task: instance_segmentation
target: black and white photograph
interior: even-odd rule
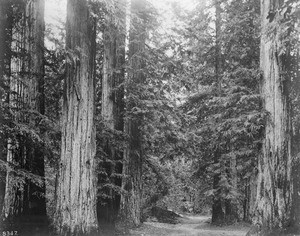
[[[0,236],[300,236],[300,0],[0,0]]]

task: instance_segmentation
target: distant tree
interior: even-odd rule
[[[42,152],[39,146],[39,123],[44,113],[44,94],[43,90],[44,72],[44,1],[24,1],[8,2],[7,9],[9,9],[6,16],[10,21],[6,29],[7,32],[11,32],[11,51],[13,52],[10,63],[11,73],[9,80],[8,102],[15,124],[11,137],[7,140],[7,161],[10,166],[7,169],[5,196],[3,211],[4,217],[15,216],[21,213],[25,214],[36,213],[45,214],[45,199],[43,195],[45,190],[45,186],[41,181],[38,185],[29,175],[34,174],[41,180],[44,175],[44,161]],[[16,168],[23,169],[27,175],[20,176],[20,173],[16,172]]]
[[[43,119],[43,115],[45,115],[45,106],[44,83],[45,70],[44,67],[44,38],[45,24],[44,20],[45,2],[44,0],[35,0],[27,3],[26,8],[26,15],[28,20],[27,27],[27,36],[28,66],[28,104],[30,109],[36,112],[36,114],[31,115],[28,121],[31,127],[39,127],[38,133],[42,134],[44,129],[38,126],[39,124]],[[29,205],[28,213],[37,214],[46,214],[45,186],[44,182],[41,187],[30,182],[28,185]],[[44,154],[41,146],[37,146],[29,149],[26,159],[30,162],[28,170],[32,173],[45,178],[44,163]]]
[[[96,192],[97,180],[95,154],[96,149],[95,128],[95,106],[94,102],[95,98],[95,41],[96,37],[95,24],[95,20],[91,14],[87,0],[69,0],[67,4],[66,45],[67,54],[66,61],[66,75],[63,99],[61,159],[59,165],[59,170],[56,206],[55,226],[59,234],[68,235],[66,234],[82,235],[89,234],[97,231],[98,225],[96,211],[96,205],[97,201]]]
[[[146,36],[146,9],[147,3],[143,0],[133,0],[131,3],[131,25],[129,37],[128,76],[126,83],[127,96],[126,103],[126,109],[128,113],[125,123],[125,131],[129,138],[128,145],[124,153],[123,170],[124,179],[122,184],[123,188],[127,193],[121,196],[120,217],[129,227],[138,226],[141,222],[142,198],[142,177],[143,157],[142,135],[141,131],[143,119],[143,114],[139,106],[142,92],[141,88],[145,80],[144,70],[145,66],[144,56]]]
[[[233,194],[230,198],[225,199],[225,218],[229,221],[233,222],[242,218],[250,223],[253,212],[252,206],[254,205],[255,185],[255,153],[260,152],[260,142],[263,124],[263,114],[261,111],[261,104],[258,87],[259,73],[259,17],[260,7],[258,1],[240,1],[234,0],[224,4],[224,12],[223,16],[224,20],[222,36],[224,65],[223,83],[228,82],[237,88],[245,89],[244,93],[237,90],[233,94],[242,94],[243,102],[241,101],[242,106],[236,105],[237,108],[235,116],[239,119],[246,115],[248,119],[241,124],[248,131],[238,137],[237,141],[227,140],[226,150],[222,152],[228,152],[229,165],[228,176],[231,187],[237,194]],[[241,150],[246,151],[245,155],[241,155]],[[243,210],[243,215],[237,214]]]
[[[263,114],[261,110],[258,86],[259,73],[258,69],[259,53],[258,27],[257,20],[259,9],[258,1],[232,1],[228,2],[212,1],[215,9],[213,17],[211,10],[199,4],[196,11],[182,17],[187,26],[178,33],[187,40],[178,51],[182,54],[182,69],[183,73],[178,76],[184,86],[188,97],[182,107],[185,119],[189,121],[183,126],[186,130],[185,136],[187,140],[186,154],[194,159],[194,175],[211,187],[205,189],[205,197],[211,201],[213,212],[213,222],[219,224],[235,222],[243,217],[249,220],[250,215],[249,202],[245,201],[250,195],[250,179],[255,169],[255,159],[259,151],[261,134],[263,126]],[[212,18],[215,25],[213,31],[209,26],[212,22]]]
[[[220,40],[221,28],[221,9],[220,2],[219,0],[215,0],[214,2],[215,8],[215,78],[216,76],[215,81],[217,83],[218,91],[219,92],[216,92],[221,94],[221,75],[222,71],[221,67],[223,63],[222,64],[221,51],[221,44]],[[225,214],[222,208],[222,200],[220,196],[220,193],[217,192],[221,190],[220,189],[221,174],[220,172],[216,172],[213,177],[213,188],[216,192],[216,194],[214,194],[212,208],[212,223],[216,223],[223,222],[224,220],[224,214]],[[213,156],[214,162],[216,165],[220,163],[221,149],[220,151],[218,145],[216,145],[215,149],[213,152]]]
[[[0,4],[0,117],[1,131],[4,127],[5,115],[7,108],[7,88],[8,78],[10,74],[10,59],[11,55],[10,50],[11,39],[10,35],[10,31],[9,16],[12,14],[9,14],[10,6],[10,1],[1,1]],[[4,196],[5,192],[5,176],[6,174],[4,170],[1,170],[0,187],[0,211],[2,212]],[[1,132],[0,139],[0,160],[5,160],[5,153],[6,145],[4,132]]]
[[[102,87],[101,114],[103,120],[111,135],[105,138],[103,149],[105,153],[105,157],[104,160],[108,159],[108,161],[104,161],[100,164],[105,168],[108,175],[108,182],[101,183],[104,187],[100,188],[100,196],[106,192],[109,198],[109,202],[106,204],[108,217],[114,219],[117,214],[120,202],[120,193],[122,168],[121,164],[123,157],[123,153],[117,142],[116,131],[124,132],[124,88],[125,66],[125,55],[126,19],[126,6],[124,1],[118,0],[113,1],[114,7],[113,11],[107,14],[104,22],[103,43],[104,50],[103,61]]]

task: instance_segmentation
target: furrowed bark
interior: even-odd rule
[[[94,98],[95,83],[94,79],[95,67],[95,20],[91,17],[87,1],[83,0],[69,0],[67,4],[67,13],[66,34],[67,62],[65,88],[63,102],[62,127],[62,138],[61,155],[57,193],[57,200],[55,224],[57,231],[60,235],[86,235],[91,234],[97,231],[98,227],[96,212],[96,195],[97,183],[95,153],[96,149],[95,134],[95,124],[94,117],[95,109]]]
[[[291,217],[291,225],[298,233],[300,230],[300,155],[298,154],[295,159],[294,164],[292,169],[292,173],[293,191],[292,198]]]
[[[10,9],[8,18],[14,19],[14,23],[12,33],[12,50],[17,55],[13,57],[11,63],[12,73],[10,79],[10,90],[14,92],[9,94],[9,104],[14,114],[15,121],[34,127],[38,125],[36,122],[36,117],[32,111],[43,114],[43,88],[44,66],[44,0],[36,0],[32,1],[17,1],[14,5],[10,2],[7,3]],[[40,196],[45,193],[45,187],[34,184],[27,178],[22,185],[22,181],[17,182],[15,174],[8,172],[6,178],[6,192],[4,208],[3,209],[5,218],[22,214],[45,214],[46,209],[45,204],[45,198]],[[13,140],[9,137],[7,147],[7,161],[15,164],[35,174],[44,176],[44,165],[42,152],[31,143],[26,136],[20,135]],[[28,113],[24,113],[27,109]]]
[[[26,103],[31,110],[36,111],[43,116],[45,111],[44,104],[44,38],[45,24],[44,20],[45,2],[44,0],[35,0],[27,2],[26,9],[26,35],[27,43],[26,43],[28,55],[28,61],[26,61],[28,65],[28,97]],[[28,210],[29,214],[46,214],[46,204],[45,197],[38,196],[36,193],[38,192],[45,196],[45,182],[42,186],[38,186],[30,182],[28,188],[28,199],[29,203]],[[33,173],[45,177],[44,164],[44,157],[42,152],[39,147],[28,147],[28,154],[26,158],[29,162],[29,170]],[[41,118],[37,119],[34,115],[30,115],[28,122],[34,127],[39,125],[38,123]],[[42,133],[41,128],[39,133]]]
[[[25,35],[22,31],[24,23],[25,4],[20,1],[16,1],[14,6],[11,1],[8,1],[6,7],[7,13],[6,17],[7,21],[6,30],[6,36],[9,43],[10,44],[6,45],[10,55],[7,62],[9,68],[7,73],[9,90],[7,96],[7,102],[11,111],[13,120],[19,122],[20,120],[19,110],[23,108],[23,93],[24,87],[20,75],[22,71],[22,64],[24,61],[24,56],[20,53],[24,48],[22,43],[25,39]],[[5,189],[5,193],[2,211],[2,215],[3,219],[6,219],[20,215],[23,211],[25,202],[24,201],[24,186],[23,182],[18,183],[16,180],[16,174],[8,170],[7,170],[6,174]],[[6,144],[6,162],[14,164],[23,167],[23,161],[20,157],[23,153],[17,138],[9,137]],[[12,52],[14,52],[15,56],[12,56]]]
[[[1,108],[0,117],[0,124],[3,124],[4,119],[3,114],[4,103],[6,95],[3,91],[9,75],[9,70],[6,69],[9,68],[7,61],[10,61],[10,54],[8,49],[10,48],[10,43],[11,39],[8,36],[9,27],[8,21],[9,21],[8,17],[9,9],[9,1],[1,1],[0,4],[0,85],[1,89],[0,94],[0,110]],[[0,183],[0,211],[3,207],[3,203],[5,195],[5,180],[1,178]],[[4,140],[4,136],[0,135],[0,160],[5,160],[5,150],[7,146],[6,142]],[[6,172],[1,170],[0,175],[6,176]]]
[[[279,8],[282,1],[276,0],[263,0],[261,3],[261,12],[262,30],[260,56],[260,67],[262,71],[261,93],[263,98],[264,106],[267,113],[267,117],[265,127],[265,136],[263,144],[263,151],[261,156],[259,156],[258,165],[257,193],[256,200],[256,213],[254,222],[257,226],[257,231],[263,235],[278,230],[282,230],[290,225],[291,215],[291,195],[292,191],[291,184],[291,171],[292,167],[291,148],[291,128],[288,78],[284,78],[284,64],[283,55],[280,50],[282,44],[278,34],[269,31],[276,20],[277,15],[270,17],[270,14]]]

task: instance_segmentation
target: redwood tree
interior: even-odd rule
[[[28,1],[26,7],[26,17],[27,21],[26,28],[26,43],[28,59],[26,61],[28,69],[28,78],[27,78],[29,86],[27,88],[28,95],[26,103],[30,110],[36,111],[40,115],[44,115],[45,111],[44,104],[44,73],[45,75],[44,66],[44,40],[45,24],[44,20],[45,0],[35,0],[33,1]],[[41,214],[46,214],[46,202],[44,197],[39,197],[34,193],[39,192],[45,194],[45,182],[40,187],[30,182],[28,184],[28,196],[29,206],[28,213]],[[30,147],[28,146],[27,156],[25,157],[29,163],[28,170],[33,173],[43,177],[45,176],[44,169],[44,157],[41,147]],[[39,122],[42,118],[32,114],[28,120],[30,126],[37,127]],[[40,135],[43,131],[40,127],[39,131]],[[35,209],[31,209],[33,205],[35,205]]]
[[[94,82],[95,62],[95,21],[91,15],[87,0],[68,0],[67,5],[66,44],[67,55],[66,62],[66,71],[65,88],[63,100],[62,123],[62,134],[61,157],[59,168],[59,176],[57,192],[56,221],[55,223],[57,231],[62,235],[72,234],[77,235],[83,235],[92,233],[97,231],[98,226],[96,212],[96,185],[97,185],[95,156],[96,146],[95,139],[94,102],[95,86]]]
[[[290,225],[291,198],[291,171],[292,167],[291,148],[291,126],[290,113],[289,90],[289,78],[285,78],[285,54],[281,49],[283,45],[282,39],[276,29],[279,25],[279,14],[277,13],[283,1],[278,0],[263,0],[261,3],[261,27],[260,58],[260,67],[262,71],[261,92],[263,100],[263,105],[266,112],[265,136],[263,141],[262,154],[258,159],[258,172],[255,222],[259,227],[258,231],[264,233],[285,228]]]
[[[16,124],[26,127],[24,132],[16,133],[14,138],[9,138],[7,144],[7,162],[11,164],[16,165],[26,171],[44,177],[44,162],[42,153],[37,145],[33,140],[29,133],[26,132],[26,128],[38,127],[38,122],[41,118],[39,115],[44,113],[43,100],[44,58],[44,0],[24,1],[19,0],[15,2],[7,1],[7,17],[6,36],[11,35],[11,51],[15,52],[9,60],[11,71],[11,75],[9,81],[8,103],[12,114],[14,114],[13,118]],[[45,198],[38,193],[44,192],[45,188],[43,184],[36,185],[28,175],[25,178],[10,168],[8,168],[6,178],[5,200],[3,210],[4,216],[7,217],[24,213],[45,214]],[[16,127],[17,132],[19,127]]]
[[[117,131],[124,131],[124,85],[123,87],[125,72],[124,68],[125,58],[125,37],[126,31],[125,18],[125,3],[120,0],[114,0],[114,13],[107,14],[104,27],[103,38],[104,53],[103,58],[102,94],[101,107],[102,109],[101,114],[106,126],[113,134]],[[113,219],[117,214],[119,206],[120,195],[116,190],[121,184],[120,174],[122,169],[121,162],[123,153],[117,145],[114,137],[110,136],[105,139],[103,148],[107,158],[109,161],[102,164],[106,167],[109,184],[104,184],[106,187],[99,189],[110,196],[109,203],[106,205],[108,214],[107,218]]]
[[[142,173],[143,159],[142,136],[141,130],[142,126],[142,114],[138,108],[142,93],[141,85],[143,84],[145,77],[144,71],[145,65],[143,55],[145,49],[146,31],[146,1],[142,0],[133,0],[131,3],[131,11],[132,15],[131,20],[131,25],[129,39],[129,54],[128,79],[126,83],[127,97],[127,102],[126,107],[128,114],[125,126],[125,131],[129,138],[127,147],[124,154],[123,171],[124,178],[122,185],[124,189],[127,193],[122,196],[121,201],[120,216],[126,223],[128,227],[138,226],[141,222],[142,192]]]
[[[7,62],[7,57],[9,57],[8,53],[9,49],[10,41],[7,36],[8,36],[8,13],[10,1],[1,1],[0,4],[0,124],[3,124],[4,118],[4,108],[5,92],[4,94],[5,81],[7,81],[7,77],[9,74],[7,71],[7,66],[9,69],[9,66]],[[2,210],[2,206],[4,198],[5,185],[5,181],[3,177],[0,180],[0,211]],[[5,135],[1,134],[0,139],[0,160],[5,160],[5,151],[4,153],[5,147],[4,136]],[[1,170],[0,174],[4,176],[5,176],[5,172]]]
[[[11,118],[15,121],[19,121],[18,117],[16,114],[20,107],[19,101],[20,97],[21,84],[20,80],[16,80],[21,72],[21,67],[19,66],[22,62],[22,56],[20,56],[22,47],[17,47],[17,42],[24,38],[24,34],[21,33],[21,29],[19,28],[20,22],[23,22],[24,16],[24,5],[18,0],[14,6],[11,1],[8,1],[5,8],[6,21],[5,34],[2,36],[8,36],[9,45],[6,45],[10,50],[14,52],[16,56],[8,58],[7,65],[9,69],[7,72],[8,79],[7,80],[8,91],[6,97],[6,101],[10,110],[13,111]],[[2,210],[2,215],[3,219],[14,216],[19,215],[23,210],[24,203],[23,198],[24,194],[23,191],[18,191],[18,181],[13,181],[17,179],[14,172],[8,168],[6,169],[5,188],[5,192]],[[10,164],[16,164],[19,152],[17,142],[18,141],[11,136],[10,135],[6,142],[6,161]],[[23,188],[23,185],[19,186]]]

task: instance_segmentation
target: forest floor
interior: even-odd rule
[[[143,223],[141,227],[130,231],[130,236],[245,236],[250,227],[248,224],[242,223],[238,223],[233,225],[220,227],[211,225],[209,216],[190,215],[186,215],[181,218],[177,224],[173,224],[153,222],[147,222]]]
[[[249,225],[244,223],[238,223],[233,225],[220,227],[210,225],[210,216],[189,215],[185,215],[178,218],[176,224],[154,222],[152,221],[145,222],[138,228],[130,230],[129,233],[116,232],[114,227],[107,225],[104,228],[104,225],[100,226],[101,231],[98,235],[105,236],[114,236],[118,235],[127,236],[245,236],[249,229]],[[14,224],[9,224],[4,227],[0,223],[0,234],[3,235],[35,236],[50,236],[54,235],[50,231],[49,226],[45,217],[40,217],[32,216],[30,217],[22,218],[22,223],[18,222],[14,222]]]

